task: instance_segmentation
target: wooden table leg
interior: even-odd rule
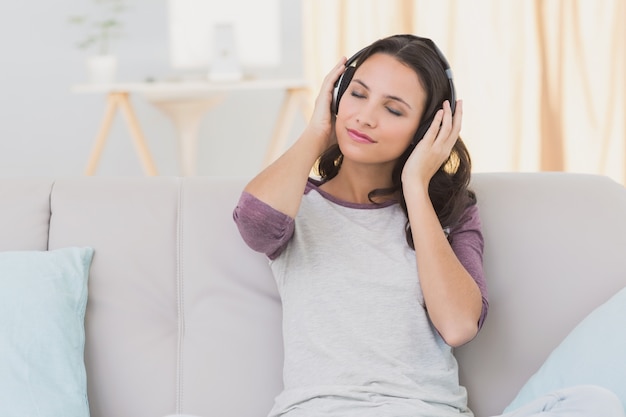
[[[182,176],[193,176],[197,175],[197,163],[198,133],[202,119],[207,112],[209,110],[224,100],[226,94],[217,94],[213,96],[204,98],[191,98],[170,99],[148,98],[153,104],[167,115],[172,121],[178,132],[178,144],[181,172]]]
[[[97,135],[95,143],[86,168],[85,175],[89,176],[94,175],[99,161],[117,109],[119,107],[124,115],[136,148],[144,169],[147,175],[157,175],[156,167],[148,149],[146,140],[141,130],[137,117],[130,103],[128,93],[124,92],[113,92],[108,94],[107,99],[107,103],[104,117]]]
[[[305,88],[295,88],[287,90],[286,95],[281,107],[275,127],[267,149],[263,164],[263,168],[272,163],[284,150],[288,134],[293,124],[293,120],[296,112],[299,108],[304,118],[307,123],[312,113],[308,98],[309,91]]]
[[[107,95],[105,114],[98,132],[94,146],[89,158],[85,174],[89,176],[94,175],[104,147],[117,107],[119,103],[119,99],[117,95],[113,93]]]
[[[157,170],[151,155],[136,115],[130,104],[128,93],[114,93],[119,95],[119,99],[122,112],[125,117],[138,154],[145,171],[147,175],[153,176],[157,175]]]

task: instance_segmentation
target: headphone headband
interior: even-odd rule
[[[337,114],[341,97],[347,88],[355,71],[354,63],[362,56],[364,52],[370,48],[371,45],[363,48],[349,58],[346,62],[346,69],[336,83],[333,93],[333,102],[330,110],[336,115]],[[449,100],[451,108],[452,114],[454,114],[456,103],[456,94],[453,79],[453,74],[450,66],[445,56],[435,43],[431,39],[408,34],[394,35],[393,37],[401,37],[413,41],[421,41],[427,44],[437,55],[443,67],[450,86],[450,96]]]

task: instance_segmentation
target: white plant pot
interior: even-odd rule
[[[96,55],[88,58],[87,61],[88,78],[90,83],[99,84],[106,84],[115,82],[117,70],[117,57],[113,55]]]

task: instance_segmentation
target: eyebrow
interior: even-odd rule
[[[386,95],[385,97],[389,99],[403,103],[405,105],[410,109],[412,109],[412,108],[406,101],[399,97],[391,95]],[[369,91],[370,89],[364,82],[358,79],[351,80],[359,84]]]

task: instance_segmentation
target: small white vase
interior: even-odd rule
[[[88,58],[87,61],[88,78],[90,83],[99,84],[106,84],[115,82],[117,70],[117,57],[113,55],[96,55]]]

